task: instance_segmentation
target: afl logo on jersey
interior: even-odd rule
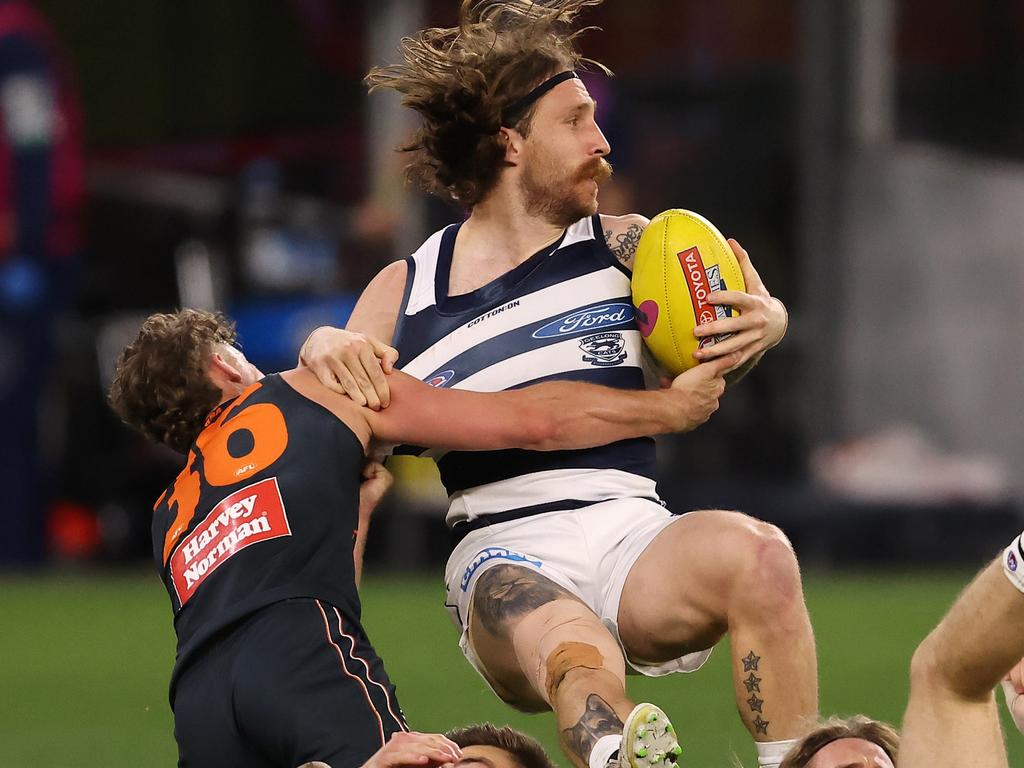
[[[454,370],[446,370],[436,374],[425,380],[426,384],[432,387],[439,388],[443,388],[454,378],[455,374]]]
[[[621,333],[613,332],[584,337],[579,343],[580,348],[584,351],[583,361],[599,367],[608,367],[618,365],[624,361],[627,355],[625,349],[625,343]]]
[[[575,311],[543,326],[532,334],[533,338],[544,339],[614,327],[632,322],[634,318],[634,309],[630,303],[612,302],[592,305]]]

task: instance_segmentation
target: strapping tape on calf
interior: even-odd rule
[[[565,642],[558,645],[547,658],[546,665],[547,674],[546,689],[550,700],[554,698],[554,693],[568,673],[574,669],[582,668],[589,669],[603,669],[603,657],[598,649],[590,644],[578,642]]]

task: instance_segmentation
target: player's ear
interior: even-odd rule
[[[514,129],[505,127],[500,127],[500,135],[505,144],[505,163],[512,165],[518,165],[520,161],[520,157],[522,150],[523,137],[519,132]]]
[[[207,372],[211,379],[216,383],[220,380],[225,380],[236,384],[242,380],[242,374],[231,362],[223,357],[217,352],[212,352],[207,368]]]

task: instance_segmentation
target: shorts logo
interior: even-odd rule
[[[1008,552],[1007,557],[1007,568],[1012,572],[1016,572],[1018,568],[1018,562],[1016,557],[1013,552]]]
[[[454,370],[445,370],[434,375],[425,381],[426,384],[432,387],[439,388],[443,388],[454,378],[455,374]]]
[[[461,591],[466,592],[469,584],[475,572],[486,562],[493,559],[501,559],[513,562],[529,563],[540,569],[543,565],[542,561],[534,560],[520,553],[498,547],[489,547],[479,551],[465,571],[460,584]]]
[[[627,324],[634,320],[634,310],[631,304],[618,302],[596,304],[573,312],[547,324],[533,332],[532,337],[538,339],[552,338]]]
[[[269,478],[240,489],[221,500],[199,525],[176,548],[169,561],[172,583],[181,606],[185,605],[208,576],[244,548],[260,542],[292,535],[276,478]]]
[[[619,365],[626,359],[625,342],[620,333],[614,332],[584,337],[579,343],[580,348],[584,351],[583,361],[599,367],[607,367]]]

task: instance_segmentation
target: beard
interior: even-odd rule
[[[574,172],[569,173],[557,167],[556,163],[550,160],[525,166],[519,181],[527,213],[562,228],[566,228],[580,219],[595,214],[598,208],[596,197],[587,189],[580,188],[584,182],[593,181],[599,186],[609,179],[613,172],[610,164],[603,158],[598,157],[588,161]]]

